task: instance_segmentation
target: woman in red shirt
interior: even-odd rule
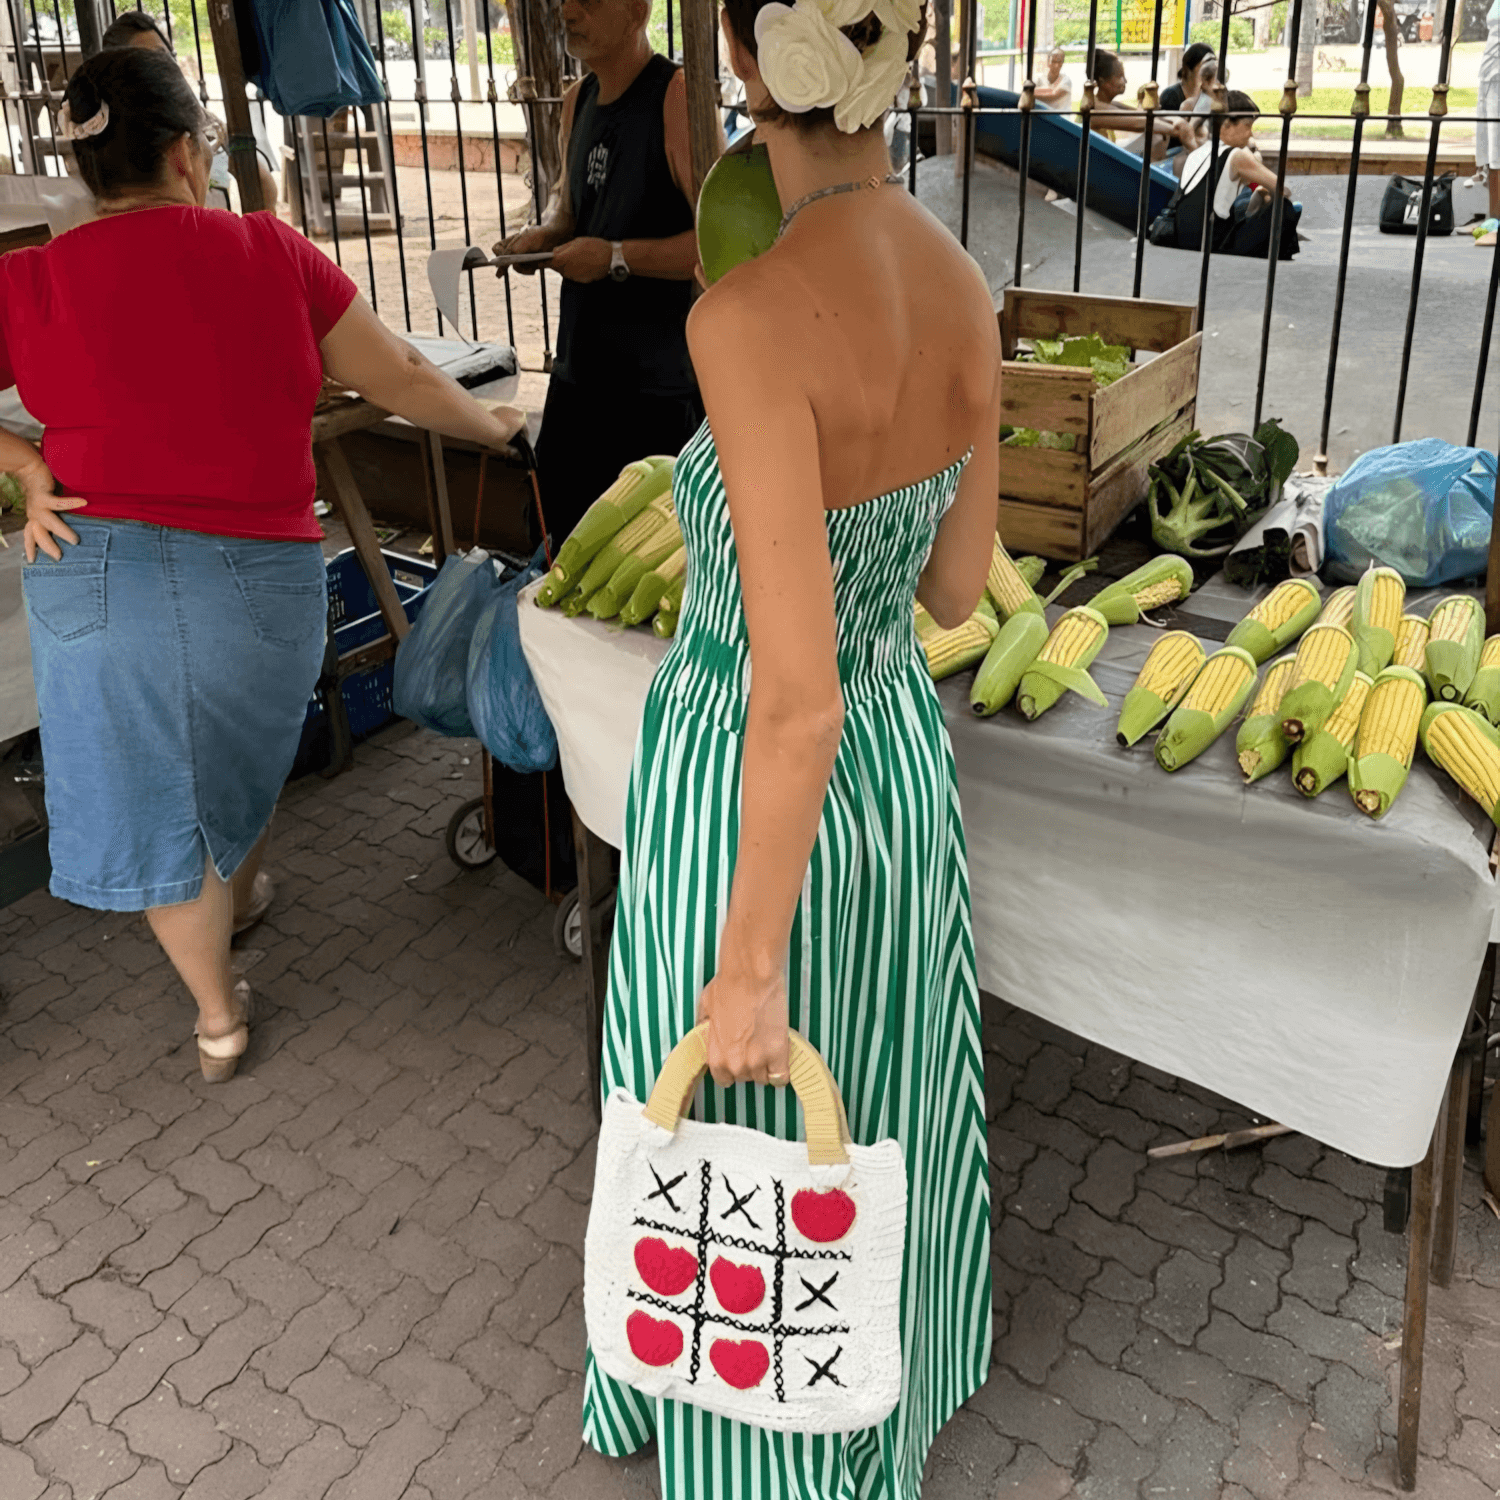
[[[40,247],[0,257],[0,390],[12,384],[46,431],[41,450],[0,431],[0,470],[16,473],[27,497],[25,588],[46,767],[53,894],[94,909],[142,911],[197,1002],[199,1056],[206,1079],[229,1078],[248,1042],[248,990],[231,988],[232,880],[251,866],[294,756],[326,641],[326,577],[315,518],[310,423],[325,371],[376,404],[421,426],[500,448],[523,426],[521,411],[485,408],[380,323],[344,272],[276,217],[204,210],[211,156],[202,109],[171,57],[129,48],[97,54],[72,75],[65,103],[80,172],[97,199],[97,218]]]

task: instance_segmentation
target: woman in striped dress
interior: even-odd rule
[[[990,1352],[989,1197],[979,1013],[964,846],[951,748],[913,627],[914,597],[945,627],[967,620],[982,592],[997,519],[1000,348],[985,279],[944,229],[891,179],[880,122],[921,39],[917,0],[890,0],[839,29],[852,0],[799,0],[797,7],[728,0],[724,33],[769,153],[787,219],[776,247],[725,276],[694,308],[688,336],[709,419],[678,460],[674,492],[690,560],[679,633],[649,692],[630,789],[605,1026],[603,1084],[646,1098],[663,1059],[699,1016],[709,1021],[709,1070],[699,1114],[797,1139],[797,1108],[787,1082],[789,1023],[816,1045],[840,1085],[855,1141],[899,1140],[909,1178],[908,1245],[903,1278],[903,1399],[880,1428],[832,1436],[780,1435],[636,1392],[588,1365],[583,1426],[591,1447],[618,1456],[658,1441],[664,1500],[914,1500],[934,1435],[986,1376]]]

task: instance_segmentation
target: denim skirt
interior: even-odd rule
[[[79,538],[58,563],[41,554],[23,573],[41,728],[54,895],[91,908],[131,912],[197,898],[208,858],[225,880],[233,874],[267,826],[298,746],[306,709],[320,672],[326,637],[326,572],[319,545],[220,537],[129,521],[92,521],[68,517]]]

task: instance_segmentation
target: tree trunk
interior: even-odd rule
[[[1395,116],[1401,113],[1404,88],[1404,78],[1398,57],[1398,47],[1399,35],[1393,0],[1377,0],[1379,11],[1383,24],[1387,65],[1391,81],[1388,114]],[[1403,137],[1404,131],[1399,120],[1389,120],[1385,134],[1389,137]]]
[[[1296,59],[1296,78],[1299,97],[1305,97],[1313,91],[1318,6],[1315,2],[1304,6],[1298,38],[1298,47]]]
[[[517,59],[517,98],[560,99],[566,87],[567,60],[561,6],[542,0],[505,0]],[[561,104],[539,104],[526,106],[533,183],[543,212],[550,202],[564,171],[560,142]]]

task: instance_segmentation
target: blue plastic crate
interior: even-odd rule
[[[352,547],[327,562],[329,601],[335,624],[335,639],[341,656],[386,634],[386,628],[372,588]],[[393,661],[387,660],[343,678],[341,689],[353,739],[359,742],[392,720]],[[383,553],[408,619],[414,622],[439,571],[433,564],[389,551]],[[309,703],[292,778],[311,770],[327,711],[320,695],[315,692]]]

